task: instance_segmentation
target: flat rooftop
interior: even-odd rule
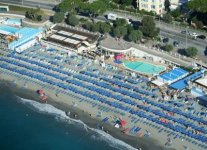
[[[200,85],[205,86],[207,89],[207,77],[203,77],[205,78],[196,79],[198,80],[194,81]]]
[[[68,27],[58,26],[58,25],[53,28],[55,31],[55,33],[54,33],[47,38],[47,40],[57,44],[59,44],[63,46],[71,47],[72,48],[76,48],[76,49],[81,47],[82,43],[83,43],[87,42],[88,44],[93,43],[97,40],[98,36],[98,35],[93,34],[89,32],[79,30],[71,28],[72,27]]]
[[[74,28],[59,26],[60,25],[56,25],[53,29],[58,31],[59,34],[66,35],[67,37],[68,33],[73,34],[74,38],[77,38],[81,40],[87,40],[89,42],[93,42],[97,40],[98,39],[98,35],[94,34],[90,32],[87,32],[83,30],[79,30]]]
[[[181,68],[176,68],[172,70],[159,76],[160,77],[168,81],[175,80],[183,76],[188,74],[188,71],[184,70]]]
[[[188,76],[183,79],[180,80],[170,85],[170,87],[171,87],[178,90],[182,90],[188,86],[188,82],[191,81],[193,81],[199,78],[203,75],[203,70],[202,70],[198,72],[195,72],[195,73]]]

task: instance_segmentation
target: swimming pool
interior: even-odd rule
[[[11,34],[12,33],[13,34],[19,30],[18,28],[13,27],[4,25],[0,25],[0,31],[5,34]]]
[[[156,65],[153,64],[140,61],[135,61],[137,62],[127,62],[123,63],[124,67],[126,67],[128,69],[144,74],[151,75],[158,74],[163,71],[167,69],[164,66]]]

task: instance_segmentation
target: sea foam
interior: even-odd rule
[[[107,142],[111,147],[121,150],[137,150],[137,149],[118,139],[117,139],[103,131],[98,129],[88,127],[87,125],[80,120],[73,119],[68,116],[67,116],[65,112],[49,104],[46,104],[40,103],[36,101],[31,100],[18,97],[18,100],[22,103],[28,106],[37,112],[47,114],[54,115],[57,120],[66,122],[69,124],[74,124],[84,129],[88,132],[88,131],[92,131],[93,133],[90,137],[94,140],[98,140]]]

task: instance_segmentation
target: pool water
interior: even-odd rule
[[[0,30],[11,33],[13,34],[19,30],[18,28],[13,27],[4,25],[0,25]]]
[[[126,62],[122,64],[126,67],[126,68],[140,73],[149,75],[158,74],[163,71],[167,69],[163,66],[155,65],[150,63],[140,62],[142,61],[137,61],[135,62]]]

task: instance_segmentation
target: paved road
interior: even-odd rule
[[[162,22],[156,21],[157,26],[159,27],[161,31],[161,35],[166,37],[171,38],[175,40],[179,40],[182,43],[186,43],[186,35],[181,34],[181,31],[185,30],[185,28],[181,27],[179,27],[168,24]],[[203,51],[207,45],[207,39],[205,40],[197,39],[195,40],[191,38],[193,37],[188,36],[188,45],[191,46],[197,47],[201,52],[202,54],[203,52]],[[116,12],[116,14],[121,15],[119,16],[125,17],[131,19],[135,21],[139,21],[139,22],[143,19],[140,17],[129,15],[123,15],[123,13]],[[190,29],[186,29],[190,32],[191,33],[195,32],[195,30]],[[196,33],[201,34],[207,35],[206,33],[201,33],[203,32],[196,31]],[[104,14],[113,13],[112,11],[108,11]],[[105,19],[102,17],[100,17],[100,19]]]
[[[27,6],[34,7],[38,7],[46,9],[50,9],[50,10],[54,8],[54,6],[58,3],[53,0],[53,3],[49,2],[45,0],[36,0],[38,1],[34,0],[36,1],[28,0],[0,0],[0,2],[2,2],[10,4],[15,4]]]
[[[167,31],[161,30],[160,34],[162,38],[163,37],[167,37],[172,40],[171,44],[173,44],[174,41],[176,41],[180,42],[179,47],[179,48],[184,49],[186,48],[186,37],[185,33],[184,35],[179,33],[172,33]],[[187,40],[187,47],[195,47],[199,50],[198,54],[199,52],[199,55],[202,55],[200,56],[204,55],[204,52],[207,45],[207,42],[205,40],[199,39],[192,39],[192,37],[191,36],[187,36],[188,37]]]
[[[181,42],[184,49],[185,47],[186,40],[185,35],[184,35],[180,33],[180,32],[185,29],[181,28],[173,27],[164,23],[157,22],[157,26],[159,26],[161,30],[161,32],[160,32],[162,36],[170,38],[173,40],[177,40]],[[30,6],[35,7],[39,6],[40,8],[49,9],[51,10],[57,3],[61,1],[62,0],[35,0],[37,1],[29,0],[0,0],[0,2],[10,3],[13,4],[17,4],[26,6]],[[200,39],[194,40],[188,36],[188,41],[187,39],[188,47],[193,46],[197,48],[198,48],[200,56],[204,54],[204,51],[207,45],[207,39],[205,40],[198,40]],[[117,12],[115,13],[125,17],[130,18],[136,21],[141,21],[141,17],[134,16],[126,14],[120,13]],[[107,19],[103,16],[100,16],[96,19],[102,20],[106,20]],[[110,11],[108,11],[104,14],[112,13],[114,13]],[[194,31],[189,30],[192,32]]]

